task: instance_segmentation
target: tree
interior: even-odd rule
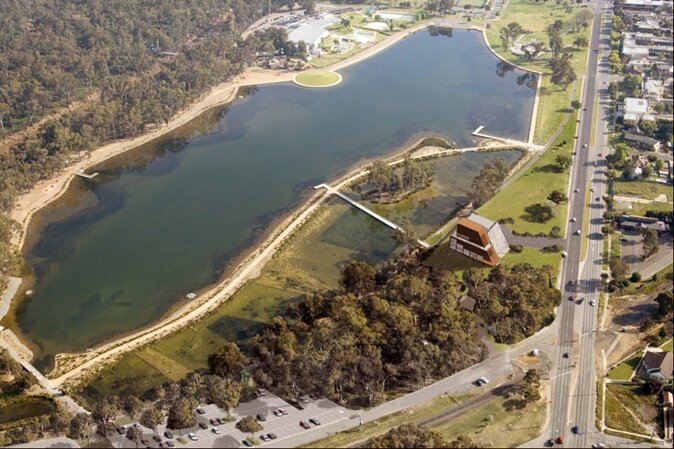
[[[571,101],[571,107],[576,110],[580,109],[581,105],[582,105],[580,101],[576,100],[572,100],[574,101]]]
[[[120,408],[119,405],[119,399],[115,396],[110,396],[98,402],[92,413],[92,419],[100,426],[98,427],[103,430],[102,436],[108,437],[108,424],[114,420]]]
[[[235,424],[237,429],[244,433],[250,433],[252,437],[255,432],[263,431],[263,426],[252,416],[245,416]]]
[[[510,39],[510,35],[509,31],[506,27],[502,27],[499,32],[499,36],[501,40],[502,45],[506,50],[508,46]]]
[[[555,211],[553,207],[549,204],[540,203],[536,203],[525,207],[524,211],[528,214],[524,217],[527,221],[539,223],[544,223],[548,221],[554,217]]]
[[[145,410],[142,414],[140,418],[140,423],[145,426],[149,428],[153,429],[155,436],[158,436],[157,427],[160,424],[164,417],[164,413],[160,408],[152,407]]]
[[[642,89],[643,83],[643,79],[640,75],[632,74],[626,74],[622,82],[622,89],[628,96],[633,97],[640,97]]]
[[[660,316],[664,318],[670,315],[674,309],[674,293],[671,291],[667,291],[665,292],[659,293],[655,300],[658,304],[658,309]]]
[[[216,375],[223,377],[227,377],[231,379],[239,379],[248,361],[246,356],[242,354],[240,350],[236,344],[232,342],[227,342],[219,352],[212,354],[208,357],[208,364],[211,372]]]
[[[342,270],[342,277],[340,283],[346,292],[361,294],[367,293],[373,290],[376,284],[374,268],[365,262],[357,261],[350,261]]]
[[[609,266],[611,273],[612,279],[619,281],[623,281],[626,277],[629,272],[629,266],[619,258],[615,258],[609,262]]]
[[[570,155],[566,154],[557,154],[555,158],[555,161],[559,168],[560,173],[566,169],[566,168],[570,167],[572,162],[572,158]]]
[[[231,408],[235,407],[239,404],[242,388],[242,383],[216,376],[209,376],[206,381],[208,397],[212,403],[225,410],[228,415]]]
[[[554,84],[559,85],[566,89],[570,83],[576,80],[577,76],[570,62],[571,55],[566,54],[552,59],[550,63],[552,69],[552,73],[549,80]]]
[[[563,48],[563,43],[561,35],[561,27],[559,28],[555,26],[556,23],[549,27],[548,28],[548,46],[550,49],[552,56],[552,60],[557,59],[559,54]]]
[[[588,46],[588,40],[586,37],[582,36],[577,36],[573,43],[575,47],[579,50]]]
[[[644,260],[652,256],[658,252],[660,248],[657,233],[651,229],[647,229],[644,231],[642,243],[643,249],[643,256]]]
[[[90,415],[86,413],[79,413],[71,419],[68,433],[68,437],[73,439],[80,440],[86,440],[88,445],[89,439],[91,435],[93,422]]]
[[[574,20],[576,27],[577,31],[581,26],[585,28],[588,27],[593,17],[593,12],[586,8],[582,8],[575,13]]]
[[[180,430],[184,428],[194,426],[197,422],[194,410],[194,401],[186,398],[178,398],[173,404],[169,410],[167,426],[168,427],[175,430]]]
[[[141,411],[143,406],[143,402],[136,397],[131,395],[125,399],[123,408],[128,415],[133,419],[134,419],[137,414]]]
[[[143,436],[143,431],[141,427],[140,427],[133,426],[129,427],[126,433],[126,437],[130,440],[134,442],[137,448]]]
[[[562,204],[567,202],[568,201],[568,197],[564,192],[557,190],[555,190],[548,195],[548,199],[553,202],[557,204]]]
[[[414,423],[408,423],[390,430],[382,436],[374,437],[367,441],[364,446],[378,448],[430,448],[459,447],[457,446],[450,446],[439,433],[418,426]]]

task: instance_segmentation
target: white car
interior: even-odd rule
[[[574,188],[574,193],[578,193],[579,191],[579,190],[577,187],[575,190]]]
[[[588,148],[588,144],[583,144],[583,148]]]
[[[576,217],[572,217],[571,222],[575,222],[574,223],[578,220],[577,219]]]
[[[592,191],[590,192],[595,192],[596,190],[596,189],[593,185],[590,190]]]
[[[480,377],[477,381],[478,385],[483,385],[489,383],[489,381],[488,379],[484,377]]]
[[[568,255],[567,251],[564,251],[561,253],[563,258],[566,258]]]
[[[589,303],[590,306],[595,306],[596,303],[595,300],[591,300]]]
[[[214,427],[211,429],[214,434],[222,434],[222,432],[218,427]]]
[[[576,230],[574,233],[574,235],[581,235],[581,230]]]
[[[197,441],[199,440],[196,434],[192,432],[191,431],[188,435],[189,439],[193,441]]]

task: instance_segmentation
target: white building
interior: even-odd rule
[[[330,33],[327,28],[340,20],[336,16],[329,14],[318,18],[309,20],[298,25],[294,25],[288,28],[288,40],[296,44],[301,41],[305,43],[311,53],[318,53],[321,41],[330,35]]]
[[[645,99],[629,97],[624,99],[623,114],[623,120],[625,124],[634,124],[639,122],[646,115],[648,115],[648,101]]]

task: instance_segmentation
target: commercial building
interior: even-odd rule
[[[501,228],[499,224],[473,213],[469,218],[461,218],[450,236],[450,249],[469,257],[491,266],[495,266],[499,264],[503,256],[509,251],[509,247]]]

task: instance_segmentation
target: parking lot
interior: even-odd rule
[[[154,433],[152,429],[142,427],[145,439],[149,444],[141,444],[137,447],[168,447],[165,442],[170,441],[177,447],[213,447],[232,448],[245,447],[243,441],[251,434],[245,434],[235,428],[235,424],[243,417],[260,415],[266,419],[260,422],[264,430],[253,435],[263,446],[272,442],[277,443],[286,438],[308,432],[320,427],[330,425],[349,418],[349,411],[329,400],[305,398],[301,405],[304,409],[293,406],[280,398],[268,393],[256,400],[243,404],[232,410],[231,415],[233,420],[217,426],[221,434],[215,434],[210,419],[226,418],[227,414],[213,404],[200,407],[204,414],[196,413],[197,425],[189,428],[170,431],[174,436],[171,440],[165,437],[166,425],[162,424],[158,426],[158,432],[161,438],[161,445],[153,439]],[[115,448],[136,448],[135,443],[123,435],[117,433],[109,438]],[[263,441],[261,437],[270,433],[276,436],[275,440]],[[286,416],[275,416],[274,412],[280,408],[288,412]],[[310,423],[308,419],[319,419],[321,426]],[[306,422],[310,427],[306,430],[300,426],[300,421]],[[198,440],[193,441],[188,438],[189,433],[195,434]],[[206,425],[206,429],[200,428],[199,423]]]

